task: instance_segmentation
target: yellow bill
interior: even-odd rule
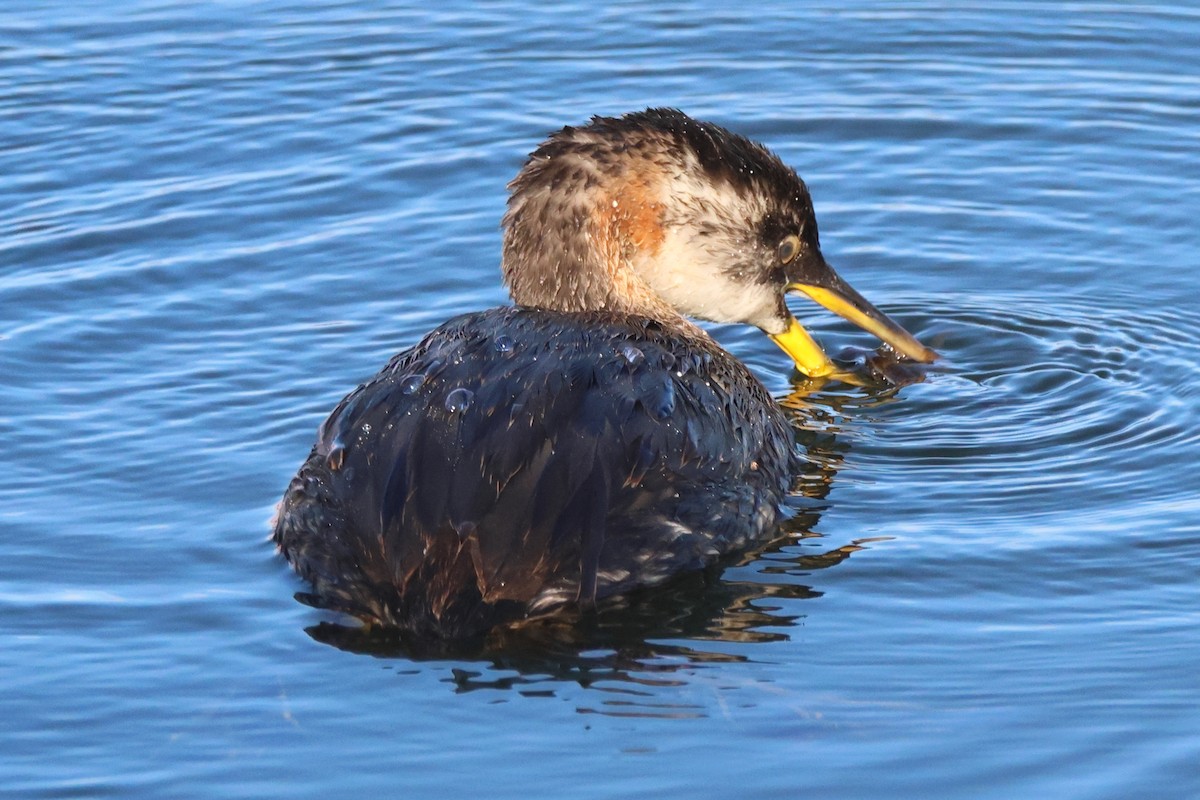
[[[771,339],[792,358],[800,372],[810,377],[825,377],[836,372],[837,368],[822,349],[795,318],[791,318],[789,327],[785,332],[778,334],[770,334]]]
[[[819,304],[879,338],[898,352],[911,359],[923,363],[930,363],[937,359],[937,353],[922,344],[902,327],[876,308],[848,284],[838,278],[835,286],[822,286],[798,283],[789,284],[788,289],[804,293]]]
[[[787,291],[802,292],[822,306],[878,337],[896,351],[909,359],[928,364],[937,358],[937,354],[922,344],[902,327],[869,302],[831,269],[823,260],[808,263],[801,274],[795,275],[787,285]],[[795,318],[790,318],[788,329],[782,333],[770,335],[771,339],[792,358],[800,372],[812,378],[845,378],[847,374],[839,370],[822,349]]]

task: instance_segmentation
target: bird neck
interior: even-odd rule
[[[683,316],[646,281],[647,265],[657,258],[664,239],[664,209],[659,197],[662,177],[647,169],[626,169],[616,176],[607,174],[592,160],[562,157],[541,162],[532,161],[510,187],[513,191],[504,220],[503,275],[514,301],[521,305],[571,312],[603,311],[654,318],[664,322],[684,321]]]

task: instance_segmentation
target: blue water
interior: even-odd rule
[[[418,5],[265,0],[254,3],[8,3],[0,13],[0,688],[0,792],[16,797],[873,797],[1200,797],[1200,308],[1197,283],[1200,206],[1200,12],[1187,5],[884,2],[735,8],[699,3]],[[580,634],[472,658],[425,658],[353,636],[291,597],[302,588],[266,541],[272,509],[332,405],[391,356],[450,315],[505,302],[497,271],[504,185],[539,138],[561,125],[650,105],[673,105],[768,143],[810,183],[828,258],[862,292],[946,356],[944,370],[890,395],[837,387],[794,399],[783,356],[758,332],[726,326],[713,331],[790,406],[812,454],[789,539],[702,586],[689,584]],[[793,308],[831,351],[872,340],[798,299]]]

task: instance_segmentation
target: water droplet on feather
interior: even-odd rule
[[[456,413],[464,411],[470,406],[474,398],[474,393],[470,390],[462,387],[452,390],[446,397],[445,404],[446,410],[452,413]]]

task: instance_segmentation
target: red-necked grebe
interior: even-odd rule
[[[514,180],[504,222],[502,272],[516,305],[467,314],[443,324],[344,399],[320,428],[314,448],[287,490],[276,517],[273,541],[314,590],[308,601],[419,636],[457,638],[656,584],[770,536],[798,465],[789,424],[760,381],[688,318],[752,324],[771,336],[809,377],[832,375],[836,367],[787,310],[785,292],[797,290],[876,335],[909,359],[928,363],[936,356],[847,285],[823,260],[809,191],[794,171],[759,144],[673,110],[654,109],[565,128],[537,148]]]

